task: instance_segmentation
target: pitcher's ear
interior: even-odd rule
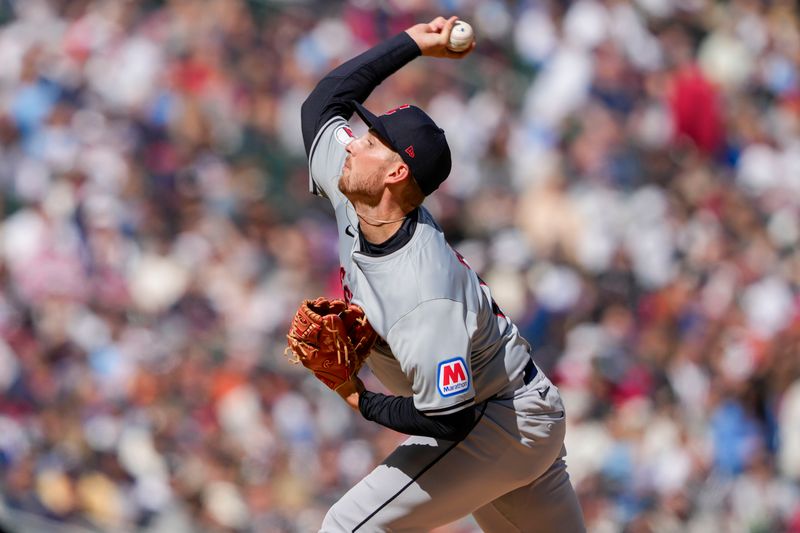
[[[410,177],[410,170],[408,166],[405,162],[398,158],[398,160],[391,163],[387,173],[387,183],[398,183]]]

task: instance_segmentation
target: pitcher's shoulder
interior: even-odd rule
[[[447,241],[442,231],[438,226],[421,223],[419,230],[426,233],[413,251],[411,262],[416,273],[418,288],[421,301],[443,298],[459,301],[463,299],[464,291],[471,281],[469,268],[462,258]]]

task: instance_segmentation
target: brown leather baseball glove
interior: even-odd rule
[[[358,305],[346,304],[343,300],[322,298],[303,301],[293,319],[287,336],[288,342],[287,352],[292,362],[301,363],[312,372],[322,382],[345,398],[356,390],[352,378],[357,375],[377,338],[377,334],[369,324],[363,311]]]

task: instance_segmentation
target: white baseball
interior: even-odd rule
[[[461,52],[469,48],[473,41],[474,37],[474,33],[471,25],[461,20],[457,20],[451,32],[447,48],[455,52]]]

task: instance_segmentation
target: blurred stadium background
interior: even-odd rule
[[[304,372],[287,364],[282,355],[288,316],[304,297],[339,294],[335,237],[327,202],[310,197],[300,131],[299,105],[325,71],[385,37],[439,14],[458,14],[477,28],[479,47],[465,62],[419,59],[378,88],[367,105],[378,112],[409,101],[427,108],[448,133],[456,164],[449,180],[427,203],[455,245],[492,286],[497,300],[535,346],[537,361],[558,382],[568,406],[567,459],[591,532],[800,532],[800,18],[792,0],[580,0],[576,1],[354,0],[349,2],[210,0],[0,0],[0,522],[7,531],[302,532],[315,530],[328,507],[403,438],[359,419]],[[438,532],[474,532],[468,519]]]

